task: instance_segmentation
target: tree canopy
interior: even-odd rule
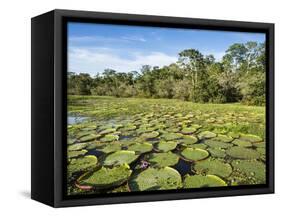
[[[77,74],[73,72],[68,72],[68,94],[81,95],[102,95],[120,97],[137,97],[160,98],[176,98],[193,102],[210,103],[220,103],[241,102],[250,105],[265,105],[265,76],[266,64],[265,47],[264,43],[248,42],[246,43],[237,43],[232,45],[226,50],[225,54],[220,61],[216,61],[213,55],[203,55],[199,50],[193,49],[187,49],[180,52],[178,57],[178,61],[167,66],[162,67],[145,65],[139,71],[125,72],[118,72],[113,69],[106,69],[102,72],[92,77],[86,73]]]

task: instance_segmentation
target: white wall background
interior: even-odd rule
[[[19,1],[11,0],[7,1],[1,0],[0,5],[1,10],[0,17],[0,56],[0,92],[1,96],[0,113],[0,134],[1,138],[0,147],[0,216],[24,215],[35,216],[96,216],[173,216],[177,215],[188,216],[226,216],[230,217],[245,216],[265,216],[271,213],[280,214],[280,181],[281,148],[279,147],[281,139],[281,116],[279,112],[281,108],[281,102],[279,96],[281,92],[281,86],[277,85],[281,82],[280,69],[280,42],[281,34],[280,9],[279,0],[257,0],[253,1],[239,0],[228,1],[224,0],[195,0],[191,1],[185,0],[88,0],[27,0]],[[275,46],[276,52],[276,140],[276,194],[272,195],[246,196],[222,198],[188,200],[116,205],[57,209],[51,208],[29,199],[30,193],[30,18],[55,8],[128,13],[204,18],[251,21],[268,22],[276,23],[276,42]]]

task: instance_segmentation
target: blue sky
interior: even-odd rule
[[[192,48],[197,49],[205,55],[209,54],[213,54],[217,60],[220,60],[229,46],[234,43],[244,43],[248,41],[265,42],[265,35],[261,33],[248,33],[236,32],[214,31],[186,29],[165,28],[155,27],[147,27],[103,24],[81,23],[70,22],[68,25],[68,71],[77,72],[77,73],[84,72],[94,75],[99,72],[103,72],[104,69],[110,68],[119,71],[126,72],[135,70],[139,71],[142,65],[162,66],[170,64],[177,61],[178,53],[183,50]]]

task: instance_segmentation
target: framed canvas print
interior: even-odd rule
[[[195,198],[274,193],[274,25],[266,23],[228,21],[152,16],[61,10],[55,10],[32,18],[32,198],[55,207]]]

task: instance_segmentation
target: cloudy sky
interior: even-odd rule
[[[250,41],[265,42],[265,34],[232,32],[183,29],[152,27],[129,26],[121,25],[98,24],[80,23],[69,22],[68,25],[68,71],[80,73],[85,72],[94,75],[109,68],[120,72],[139,71],[142,65],[161,66],[168,65],[177,61],[178,53],[185,49],[193,48],[197,49],[204,54],[213,54],[217,60],[221,59],[226,49],[233,43],[243,43]]]

